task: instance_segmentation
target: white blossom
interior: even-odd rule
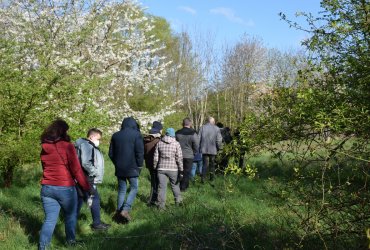
[[[143,120],[142,124],[149,120],[150,114],[132,110],[127,102],[126,97],[133,94],[127,89],[131,86],[140,86],[144,91],[148,91],[166,76],[170,62],[165,62],[166,58],[158,56],[163,47],[160,41],[153,36],[145,35],[155,27],[151,18],[141,14],[142,10],[140,4],[132,0],[121,1],[107,0],[73,0],[35,1],[20,0],[18,1],[10,1],[0,8],[0,32],[3,37],[30,48],[29,50],[20,50],[19,53],[25,55],[21,63],[21,69],[25,71],[41,67],[52,69],[63,74],[84,76],[82,80],[75,83],[77,88],[87,82],[98,79],[104,86],[99,93],[99,98],[93,101],[95,106],[104,112],[108,111],[113,120],[121,120],[123,115],[131,115]],[[154,115],[158,118],[162,118],[170,111],[166,110]]]

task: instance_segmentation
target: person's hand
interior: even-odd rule
[[[181,182],[183,178],[184,174],[183,176],[183,171],[179,171],[178,176],[177,182]]]
[[[88,192],[89,194],[89,196],[94,196],[96,193],[96,191],[93,186],[94,185],[90,185],[90,188]]]
[[[93,199],[94,196],[90,195],[87,200],[86,202],[88,207],[91,208],[92,207]]]
[[[92,186],[94,182],[95,176],[89,176],[88,179],[89,184]]]

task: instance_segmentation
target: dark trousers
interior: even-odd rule
[[[202,175],[201,177],[203,181],[205,179],[207,175],[207,171],[208,171],[210,175],[210,178],[211,182],[214,178],[215,168],[215,155],[203,154],[203,162]]]
[[[180,189],[181,191],[185,191],[189,186],[189,182],[191,175],[192,166],[193,162],[193,159],[185,158],[183,158],[183,178],[180,183]]]
[[[92,204],[91,208],[90,208],[92,216],[94,226],[101,224],[100,207],[100,198],[96,185],[94,185],[95,193]],[[89,195],[87,192],[84,192],[84,197],[80,197],[79,195],[78,199],[77,216],[79,215],[81,207],[82,207],[84,201],[85,201],[88,199]]]
[[[157,170],[149,168],[150,176],[151,187],[149,200],[149,204],[155,204],[157,202],[158,198],[158,183],[159,183],[158,179]]]

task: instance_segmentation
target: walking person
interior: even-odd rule
[[[183,162],[184,176],[180,183],[180,189],[183,193],[189,186],[189,182],[191,175],[192,168],[194,156],[198,151],[199,147],[199,139],[197,134],[195,130],[191,128],[193,122],[188,118],[184,118],[182,125],[184,127],[176,132],[176,139],[180,144],[182,150]]]
[[[88,131],[87,135],[87,139],[81,138],[76,141],[75,146],[80,163],[90,184],[95,191],[95,195],[91,197],[85,192],[80,196],[78,196],[78,203],[77,216],[79,215],[83,202],[90,198],[92,199],[92,203],[90,206],[93,222],[91,226],[93,230],[106,230],[111,226],[101,221],[100,206],[100,197],[97,186],[103,182],[104,170],[104,158],[102,153],[99,148],[101,137],[102,139],[102,131],[96,128],[93,128]]]
[[[89,192],[90,196],[94,194],[94,190],[90,188],[79,162],[74,145],[70,142],[71,140],[67,132],[69,128],[68,124],[63,120],[58,119],[51,123],[44,131],[41,136],[42,150],[40,155],[43,171],[43,176],[41,182],[41,198],[44,211],[45,217],[40,233],[39,245],[39,249],[45,249],[49,247],[59,214],[61,208],[63,212],[64,218],[65,230],[67,245],[76,245],[75,235],[76,231],[77,215],[77,192],[75,186],[77,182],[83,190]]]
[[[154,154],[154,166],[158,173],[158,178],[159,182],[158,187],[158,207],[161,209],[165,209],[166,197],[167,183],[169,179],[171,187],[175,200],[175,204],[180,204],[182,200],[179,184],[183,176],[183,160],[181,148],[180,144],[176,141],[175,136],[175,132],[173,128],[168,128],[166,131],[166,135],[160,140],[156,146]]]
[[[225,146],[231,143],[232,142],[232,138],[231,134],[230,129],[229,127],[224,127],[222,123],[218,122],[215,126],[219,127],[222,138],[222,142],[224,146]],[[226,152],[222,151],[219,158],[217,162],[218,167],[217,168],[218,171],[223,172],[227,168],[229,160],[229,156]]]
[[[153,161],[155,148],[156,144],[160,141],[163,127],[161,123],[157,121],[154,121],[148,135],[144,137],[144,154],[145,164],[148,169],[150,173],[150,177],[151,187],[148,205],[155,205],[157,201],[158,193],[158,180],[157,171],[154,167],[154,165]]]
[[[200,150],[202,154],[203,160],[202,174],[201,181],[203,184],[207,175],[207,171],[209,171],[210,181],[214,181],[215,167],[215,157],[218,151],[222,149],[222,137],[219,128],[215,124],[215,120],[213,117],[209,117],[207,123],[201,127],[199,132],[200,140]]]
[[[118,187],[117,208],[115,217],[120,221],[118,218],[122,217],[127,222],[131,221],[131,217],[129,213],[131,210],[138,191],[138,180],[142,167],[144,159],[144,149],[143,140],[137,122],[131,117],[126,117],[122,123],[121,130],[113,134],[110,145],[109,152],[109,156],[115,167],[115,173],[118,183]],[[126,195],[127,189],[128,191],[127,184],[128,182],[130,191]]]

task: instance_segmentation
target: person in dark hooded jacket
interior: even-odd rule
[[[122,216],[126,221],[130,221],[131,219],[129,212],[136,197],[138,190],[138,178],[140,174],[144,158],[144,149],[143,140],[137,122],[131,117],[126,117],[122,123],[121,130],[113,134],[110,145],[109,152],[109,156],[115,166],[115,174],[118,180],[118,186],[119,186],[117,202],[117,209],[116,216]],[[127,180],[130,184],[130,191],[126,198],[127,184]]]

